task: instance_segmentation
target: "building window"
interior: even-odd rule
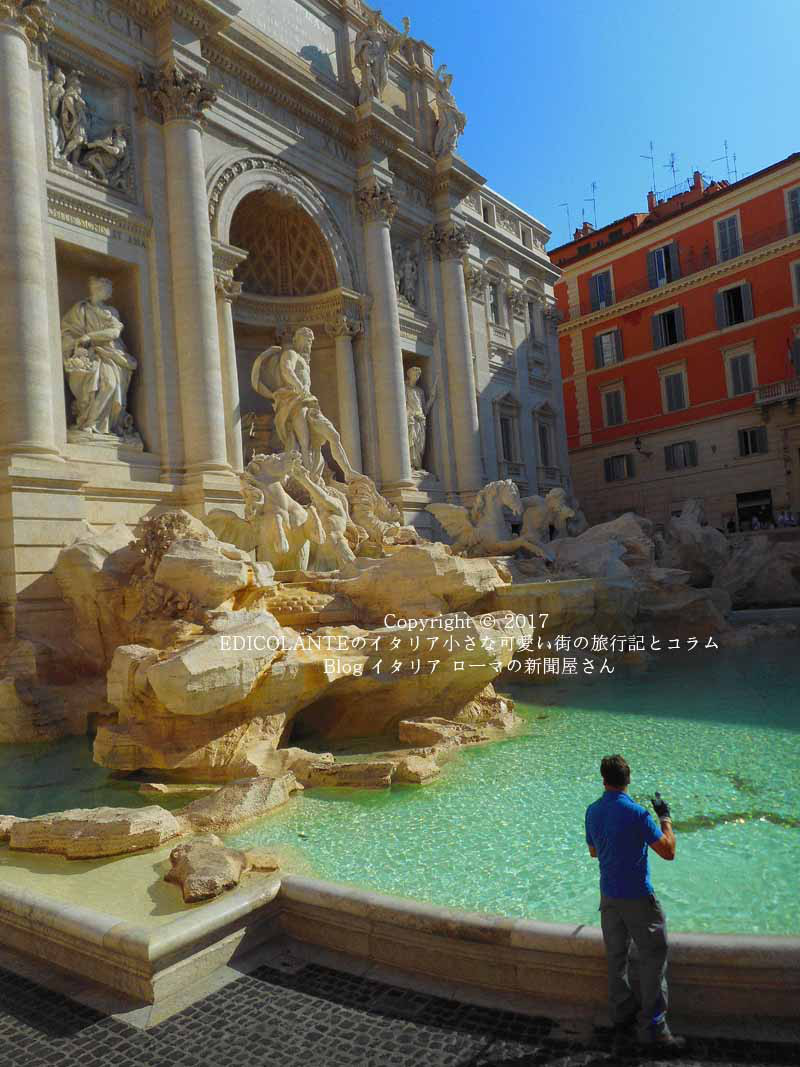
[[[793,295],[793,303],[796,305],[800,305],[800,262],[795,262],[791,268],[792,273]]]
[[[552,454],[550,428],[547,423],[538,421],[538,436],[539,444],[540,466],[552,466]]]
[[[752,392],[754,387],[753,362],[751,351],[746,351],[727,355],[726,359],[729,396],[738,396]]]
[[[535,340],[538,336],[537,313],[537,306],[536,301],[529,301],[527,306],[528,308],[528,316],[530,337]]]
[[[630,454],[623,454],[609,457],[604,460],[604,468],[605,480],[608,482],[623,480],[634,477],[634,467],[633,456]]]
[[[613,243],[622,239],[624,235],[623,228],[619,228],[609,232],[608,237],[609,242]]]
[[[742,283],[736,286],[728,288],[715,294],[715,308],[717,324],[719,329],[751,320],[754,316],[752,290],[749,283]]]
[[[521,237],[523,245],[527,248],[532,250],[533,246],[532,233],[529,227],[522,225],[521,228]]]
[[[594,336],[595,366],[597,368],[608,366],[623,361],[621,334],[619,328]]]
[[[514,462],[515,458],[514,451],[514,443],[513,424],[511,416],[507,415],[500,415],[500,421],[501,442],[502,450],[502,457],[505,461]]]
[[[680,272],[677,242],[672,242],[647,253],[648,282],[651,289],[660,287],[667,284],[680,277]]]
[[[613,299],[611,279],[611,272],[607,270],[598,274],[593,275],[590,279],[590,286],[591,308],[593,311],[613,305]]]
[[[734,215],[716,222],[719,254],[719,260],[722,262],[737,257],[742,253],[742,249],[739,231],[738,217]]]
[[[663,410],[668,413],[685,409],[688,405],[685,367],[674,367],[659,371],[661,381]]]
[[[759,426],[738,431],[739,455],[744,457],[756,454],[768,453],[767,428],[764,426]]]
[[[788,224],[789,232],[793,234],[800,232],[800,187],[789,190],[787,194],[788,214]]]
[[[603,401],[605,425],[608,427],[620,426],[625,420],[624,409],[624,396],[622,387],[616,387],[616,388],[604,390],[602,394]]]
[[[698,465],[697,453],[697,445],[695,441],[688,441],[674,444],[665,447],[664,451],[665,455],[665,466],[667,470],[675,470],[690,467],[694,467]]]
[[[489,287],[489,305],[491,320],[494,324],[502,325],[501,314],[500,286],[498,282],[490,282]]]
[[[590,253],[591,249],[591,242],[578,246],[578,256],[584,256]]]
[[[491,226],[495,225],[494,207],[489,203],[483,200],[482,205],[482,216],[485,223]]]
[[[685,334],[682,309],[678,307],[661,312],[653,315],[651,320],[652,328],[653,348],[658,349],[682,342],[685,338]]]

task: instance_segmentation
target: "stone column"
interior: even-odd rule
[[[390,236],[390,227],[397,210],[397,203],[390,191],[375,182],[360,192],[359,207],[365,230],[367,284],[372,301],[371,317],[371,344],[377,413],[380,478],[383,484],[413,484],[409,452],[401,339]]]
[[[339,411],[339,430],[344,448],[352,467],[359,471],[363,471],[361,450],[358,400],[352,339],[361,329],[360,323],[343,315],[326,324],[327,333],[334,338],[335,344],[338,407]]]
[[[241,294],[242,284],[223,274],[216,273],[217,311],[221,360],[223,401],[228,462],[235,472],[243,470],[244,461],[237,356],[232,310],[232,303]]]
[[[29,51],[46,38],[50,25],[45,3],[32,4],[29,0],[0,0],[0,453],[59,457],[54,430],[53,366],[50,340],[44,231],[42,216],[42,181],[35,134],[37,123],[43,122],[42,99],[32,99]]]
[[[217,99],[213,90],[194,72],[185,71],[171,60],[149,80],[142,79],[140,87],[147,102],[164,125],[166,165],[166,196],[168,208],[173,296],[175,311],[176,340],[187,473],[194,474],[218,471],[229,472],[224,412],[224,402],[212,248],[206,192],[201,120],[203,111]]]
[[[463,262],[463,258],[468,248],[468,240],[463,227],[453,223],[435,225],[430,236],[435,254],[440,259],[445,323],[445,349],[448,371],[448,396],[452,419],[458,493],[476,493],[483,485],[479,425],[473,360]]]

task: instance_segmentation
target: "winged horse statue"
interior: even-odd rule
[[[478,493],[470,508],[444,503],[429,504],[427,510],[433,514],[454,541],[452,548],[454,553],[468,557],[502,555],[510,555],[521,552],[553,561],[551,553],[529,537],[513,535],[505,513],[507,509],[516,519],[522,519],[523,507],[518,488],[511,479],[492,481]]]

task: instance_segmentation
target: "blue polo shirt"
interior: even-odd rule
[[[661,829],[646,809],[631,799],[626,793],[606,790],[601,797],[587,808],[585,818],[586,842],[596,850],[600,869],[600,891],[603,896],[627,899],[646,897],[654,892],[649,874],[648,846],[663,837]]]

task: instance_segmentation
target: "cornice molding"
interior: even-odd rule
[[[682,277],[665,286],[649,290],[603,309],[582,315],[564,322],[559,327],[559,336],[589,327],[607,320],[615,319],[630,312],[686,291],[738,273],[755,264],[795,250],[800,249],[800,232],[733,259],[709,267],[702,271]]]
[[[47,194],[49,218],[70,222],[83,229],[91,230],[109,236],[116,230],[127,234],[130,242],[144,247],[150,235],[152,221],[148,218],[136,218],[122,211],[117,211],[110,207],[88,200],[84,196],[73,195],[60,190],[48,188]]]

